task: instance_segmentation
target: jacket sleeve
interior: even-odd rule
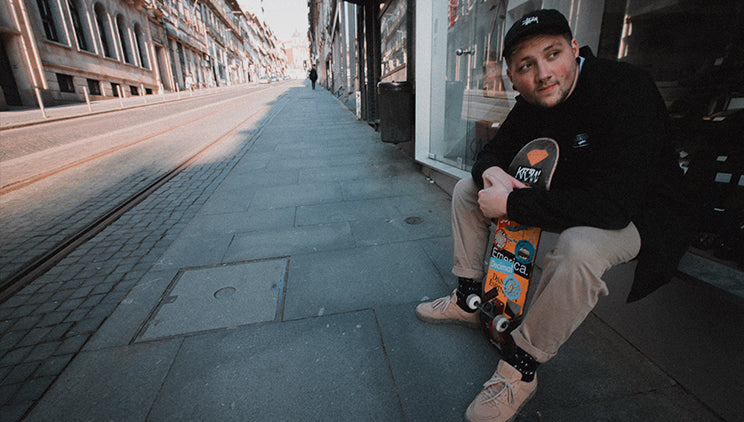
[[[560,231],[571,226],[587,225],[605,229],[622,229],[640,212],[649,184],[655,183],[651,177],[667,137],[667,114],[662,100],[652,80],[644,75],[620,81],[610,90],[605,92],[596,105],[600,110],[593,118],[606,119],[596,126],[602,129],[602,133],[596,133],[591,157],[574,156],[575,161],[587,164],[574,169],[567,182],[549,191],[534,189],[515,190],[510,194],[507,205],[508,217],[522,223]],[[580,150],[561,151],[561,154],[583,154]]]

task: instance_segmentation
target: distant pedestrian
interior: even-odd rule
[[[317,72],[314,66],[313,66],[309,72],[309,78],[311,82],[312,86],[313,91],[315,88],[316,81],[318,77]]]

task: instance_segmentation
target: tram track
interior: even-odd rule
[[[50,269],[75,249],[98,234],[183,171],[191,166],[211,149],[243,127],[256,116],[272,105],[268,104],[260,107],[238,123],[178,164],[111,208],[100,216],[53,246],[47,251],[31,260],[5,280],[0,280],[0,304]],[[4,186],[0,188],[0,195],[28,186],[52,176],[96,160],[192,124],[225,111],[245,104],[251,98],[241,98],[241,100],[224,106],[195,118],[169,127],[157,133],[148,135],[132,142],[115,147],[72,162],[27,179]]]

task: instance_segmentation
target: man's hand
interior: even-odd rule
[[[516,179],[498,167],[489,167],[483,174],[484,189],[478,192],[480,209],[486,217],[493,218],[501,218],[507,216],[507,204],[508,196],[515,188],[520,189],[528,186]]]
[[[527,185],[513,177],[499,167],[494,166],[489,168],[483,172],[482,176],[484,184],[484,188],[486,189],[498,183],[502,184],[511,191],[515,188],[521,189],[527,187]]]

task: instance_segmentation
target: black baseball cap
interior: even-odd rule
[[[565,17],[559,11],[552,9],[541,9],[526,14],[512,25],[504,39],[504,47],[502,53],[503,57],[509,57],[516,46],[520,41],[529,36],[537,34],[571,34],[571,29]]]

